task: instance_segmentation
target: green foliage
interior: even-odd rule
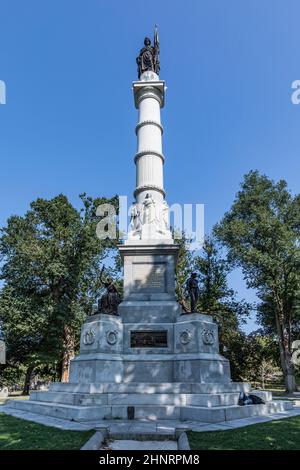
[[[247,367],[244,358],[246,335],[243,334],[240,328],[251,310],[251,305],[242,300],[236,298],[236,294],[228,285],[227,277],[230,271],[230,266],[226,258],[222,257],[221,250],[217,243],[213,238],[206,237],[203,248],[197,257],[190,249],[190,240],[183,234],[182,238],[178,240],[179,246],[179,252],[178,261],[176,269],[176,291],[177,299],[185,312],[190,312],[190,303],[186,289],[186,282],[192,271],[196,272],[198,276],[200,293],[199,293],[198,311],[212,315],[219,326],[220,351],[230,360],[232,376],[234,380],[241,380]]]
[[[294,369],[291,359],[291,345],[293,337],[293,331],[299,323],[300,267],[300,248],[299,244],[300,228],[300,198],[299,194],[293,197],[287,189],[287,184],[283,180],[276,183],[256,171],[252,171],[245,176],[242,185],[230,210],[216,227],[215,232],[220,241],[227,247],[229,260],[233,265],[241,267],[248,287],[255,288],[262,304],[259,308],[259,319],[269,327],[273,326],[279,341],[281,363],[286,382],[286,388],[290,391],[295,389]]]
[[[194,254],[190,248],[191,240],[187,238],[183,232],[181,238],[177,238],[176,242],[179,246],[178,258],[176,268],[176,297],[182,308],[186,312],[190,311],[190,306],[189,301],[187,297],[186,290],[186,282],[193,268],[193,260]]]
[[[101,198],[93,199],[82,193],[81,198],[82,206],[81,210],[75,209],[64,195],[60,195],[50,200],[38,199],[31,203],[30,209],[23,217],[13,216],[8,219],[7,226],[1,230],[0,253],[2,264],[1,278],[6,282],[0,296],[0,319],[7,348],[8,362],[14,364],[21,363],[36,366],[60,361],[63,355],[78,347],[80,327],[86,315],[90,314],[100,288],[98,280],[100,265],[117,242],[106,239],[101,241],[96,235],[96,228],[99,218],[95,213],[99,204],[112,203],[117,209],[118,201],[116,196],[111,199]]]
[[[221,250],[216,241],[211,237],[206,237],[201,254],[194,259],[194,270],[197,272],[200,286],[199,305],[200,309],[207,313],[214,315],[219,324],[222,325],[223,321],[231,322],[231,328],[236,328],[249,315],[251,308],[250,304],[236,298],[236,294],[228,285],[227,277],[230,271],[230,266],[226,258],[222,257]]]
[[[219,334],[220,348],[223,354],[230,360],[232,377],[235,380],[239,380],[243,374],[245,369],[245,362],[243,356],[245,337],[240,328],[251,311],[251,305],[242,300],[238,300],[234,291],[229,288],[227,278],[230,271],[230,267],[226,259],[222,257],[221,251],[216,241],[212,238],[206,237],[201,254],[194,259],[194,270],[198,275],[200,289],[199,294],[198,310],[211,315],[219,326]]]
[[[243,349],[243,356],[246,366],[242,378],[245,381],[253,383],[257,383],[264,389],[267,382],[275,382],[282,379],[282,374],[279,369],[280,364],[278,351],[278,347],[275,340],[269,336],[262,335],[260,331],[252,333],[245,338]]]
[[[16,386],[16,385],[20,387],[23,385],[26,371],[26,366],[21,364],[13,364],[11,365],[0,365],[0,387],[6,386],[7,387],[12,387]]]

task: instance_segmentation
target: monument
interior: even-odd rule
[[[218,328],[211,316],[194,312],[198,295],[195,275],[190,276],[189,284],[190,294],[193,300],[192,313],[183,313],[175,297],[175,270],[179,247],[174,241],[169,226],[169,212],[163,180],[165,159],[162,148],[163,128],[161,122],[161,110],[165,104],[165,82],[159,78],[160,65],[158,36],[155,30],[154,45],[147,37],[137,59],[139,80],[133,82],[134,103],[138,113],[138,122],[135,129],[137,140],[137,151],[134,157],[136,168],[136,186],[134,192],[135,201],[131,209],[131,227],[127,240],[118,247],[124,263],[124,296],[120,304],[112,280],[105,281],[106,297],[100,302],[97,313],[86,319],[81,331],[80,354],[71,361],[69,383],[52,383],[48,392],[33,391],[28,402],[14,402],[11,406],[33,412],[80,421],[103,419],[160,419],[193,420],[212,422],[222,421],[281,410],[291,405],[286,402],[272,402],[270,393],[260,392],[265,404],[246,406],[238,406],[239,394],[250,391],[250,384],[231,382],[229,361],[219,353]]]

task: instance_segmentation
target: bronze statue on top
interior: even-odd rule
[[[118,306],[121,300],[117,289],[112,278],[108,277],[105,281],[103,278],[104,265],[101,270],[100,277],[100,282],[106,289],[106,291],[98,301],[98,306],[97,313],[102,313],[114,315],[118,315]]]
[[[136,60],[138,67],[138,77],[140,78],[143,73],[147,71],[154,71],[158,76],[160,71],[159,50],[159,45],[157,28],[155,25],[154,38],[154,47],[151,46],[151,41],[147,36],[144,40],[144,47],[140,51],[140,53]]]

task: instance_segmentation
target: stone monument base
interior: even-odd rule
[[[138,302],[123,302],[119,307],[120,316],[114,316],[102,314],[90,317],[83,325],[81,339],[80,355],[71,361],[70,370],[70,383],[128,383],[132,382],[153,383],[177,382],[190,383],[226,383],[231,381],[229,361],[219,354],[219,350],[217,326],[212,320],[212,316],[195,313],[182,315],[176,301],[140,301]]]
[[[292,402],[280,401],[273,402],[271,392],[254,391],[266,402],[261,405],[238,406],[239,392],[251,392],[251,386],[246,383],[235,383],[231,381],[229,363],[219,352],[217,326],[209,315],[197,314],[180,315],[180,309],[175,301],[166,301],[162,309],[162,302],[137,302],[127,302],[120,306],[121,317],[102,314],[93,316],[87,319],[82,328],[80,355],[70,362],[70,383],[51,383],[49,391],[31,391],[30,401],[11,401],[9,406],[26,411],[59,418],[80,421],[93,421],[105,419],[133,419],[199,421],[213,423],[282,411],[292,408]]]
[[[9,406],[22,410],[63,419],[78,421],[93,421],[107,419],[128,419],[133,410],[134,419],[198,421],[214,423],[284,411],[293,407],[292,402],[282,401],[273,401],[271,392],[255,391],[255,394],[264,399],[266,404],[242,406],[237,405],[240,392],[251,392],[251,385],[244,383],[210,384],[173,382],[171,383],[124,383],[120,384],[112,383],[51,383],[49,391],[31,391],[30,401],[11,401]]]

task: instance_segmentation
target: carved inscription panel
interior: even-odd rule
[[[144,292],[150,293],[153,292],[155,293],[160,292],[166,292],[165,269],[165,265],[162,263],[157,263],[153,264],[149,263],[138,263],[133,265],[133,271],[134,291],[143,293]]]
[[[160,331],[156,330],[152,331],[148,330],[140,331],[142,330],[130,331],[130,347],[168,347],[167,340],[167,330],[162,330]]]

